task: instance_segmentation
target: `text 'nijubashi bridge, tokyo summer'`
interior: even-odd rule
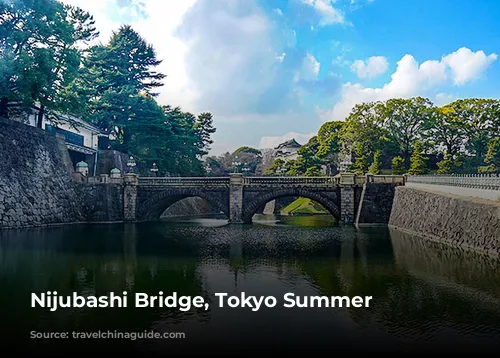
[[[189,197],[200,197],[206,200],[232,223],[250,223],[254,214],[268,202],[281,197],[304,197],[315,201],[323,206],[339,223],[372,224],[385,224],[389,219],[395,187],[405,183],[405,176],[383,175],[373,175],[357,176],[351,173],[342,173],[336,176],[312,177],[251,177],[236,173],[226,177],[140,177],[134,174],[129,173],[120,178],[123,187],[123,198],[124,220],[135,222],[157,220],[169,206],[182,199]]]

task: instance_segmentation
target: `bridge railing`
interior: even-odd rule
[[[340,183],[340,177],[304,177],[306,176],[294,177],[290,176],[288,177],[284,176],[282,177],[243,177],[243,185],[248,186],[283,185],[309,185],[328,186],[332,186]]]
[[[177,187],[182,186],[218,186],[225,187],[229,185],[230,181],[230,177],[138,177],[138,185],[150,185],[173,186]]]
[[[412,183],[416,183],[438,185],[457,186],[470,188],[494,190],[500,190],[500,174],[458,174],[456,175],[407,175],[407,182]]]
[[[376,183],[405,183],[405,177],[402,175],[372,175],[374,176],[370,176],[371,180],[371,182]]]

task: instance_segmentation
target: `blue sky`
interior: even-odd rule
[[[481,0],[265,0],[63,0],[68,3],[80,6],[93,14],[101,34],[99,41],[106,41],[119,24],[130,24],[156,48],[159,58],[164,60],[159,69],[167,75],[158,102],[180,107],[191,112],[212,111],[217,129],[211,155],[233,150],[243,145],[261,148],[271,147],[293,137],[304,144],[325,121],[345,119],[353,105],[361,102],[399,97],[426,96],[439,105],[464,97],[500,98],[500,67],[496,58],[500,47],[500,2]]]

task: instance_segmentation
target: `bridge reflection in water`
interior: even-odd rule
[[[500,292],[496,283],[500,280],[498,264],[481,257],[470,257],[453,249],[434,247],[424,244],[417,238],[382,228],[355,229],[351,227],[245,226],[228,225],[220,227],[158,222],[107,226],[79,226],[0,233],[0,295],[1,333],[8,338],[5,344],[36,349],[45,352],[63,347],[75,351],[95,350],[99,347],[124,352],[138,350],[144,353],[153,352],[215,353],[228,350],[260,351],[281,345],[283,352],[323,352],[328,349],[371,352],[378,351],[437,351],[446,348],[447,352],[475,350],[479,344],[484,351],[494,350],[500,330]],[[56,290],[61,296],[75,291],[81,294],[100,295],[126,290],[151,294],[176,292],[180,295],[205,296],[211,303],[210,309],[185,312],[166,308],[66,309],[53,312],[29,307],[30,293]],[[32,329],[45,332],[66,330],[93,331],[101,330],[138,331],[153,329],[166,332],[187,332],[184,340],[140,340],[136,341],[102,340],[35,341],[27,338]],[[322,295],[374,296],[370,308],[283,308],[281,299],[289,291],[299,296]],[[278,306],[253,312],[247,308],[218,308],[214,292],[226,292],[231,295],[272,295],[278,297]]]

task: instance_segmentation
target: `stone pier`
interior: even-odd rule
[[[124,221],[136,221],[136,213],[137,193],[138,179],[138,175],[130,173],[125,174],[123,179],[124,187],[124,200],[123,204],[124,214]]]
[[[229,202],[229,221],[232,223],[243,223],[243,175],[240,173],[234,173],[230,175]]]
[[[340,207],[341,221],[344,223],[353,223],[355,218],[355,175],[352,173],[342,173],[340,176],[340,193],[341,191],[340,199],[341,209]]]

